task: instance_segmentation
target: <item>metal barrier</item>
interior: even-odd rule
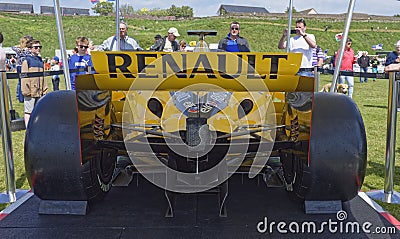
[[[314,68],[314,92],[318,92],[320,87],[320,73],[319,68],[320,67],[316,66]]]
[[[9,197],[9,202],[16,202],[16,188],[14,167],[13,156],[12,144],[11,131],[11,120],[9,108],[9,97],[7,89],[7,78],[5,72],[1,72],[0,79],[1,83],[0,98],[0,103],[1,127],[1,131],[3,143],[3,150],[5,162],[6,180],[7,193]]]
[[[396,133],[397,116],[398,106],[398,93],[399,95],[398,81],[400,76],[400,72],[390,72],[389,77],[388,105],[387,124],[386,147],[385,168],[384,189],[382,190],[368,192],[367,195],[372,198],[380,200],[384,202],[400,204],[400,193],[393,191],[394,184],[395,162]]]
[[[395,157],[396,135],[397,111],[397,100],[398,90],[396,80],[396,72],[391,72],[389,76],[388,106],[387,125],[387,136],[386,149],[385,172],[385,180],[384,185],[385,201],[391,204],[393,197],[393,187],[395,163]],[[400,203],[398,200],[397,203]]]

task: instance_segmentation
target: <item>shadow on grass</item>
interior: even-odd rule
[[[368,162],[368,164],[369,168],[367,168],[366,173],[366,177],[369,176],[376,176],[380,178],[384,181],[385,175],[385,162],[380,163],[374,162]],[[395,166],[394,181],[394,185],[396,185],[396,182],[400,183],[400,166]],[[378,188],[375,186],[364,182],[365,186],[369,187],[372,190],[379,190],[383,188]]]
[[[387,109],[388,107],[387,106],[375,105],[362,105],[365,107],[374,108]]]
[[[20,189],[21,188],[22,188],[24,184],[27,179],[26,174],[24,171],[23,173],[21,173],[19,177],[16,180],[16,188]]]

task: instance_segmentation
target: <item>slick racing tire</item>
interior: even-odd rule
[[[300,198],[311,201],[316,200],[336,200],[347,201],[357,196],[363,182],[366,170],[367,150],[366,134],[363,121],[360,113],[354,101],[344,94],[318,92],[314,94],[312,113],[308,163],[299,160],[295,160],[296,176],[294,187],[294,191]]]
[[[101,196],[109,190],[109,185],[111,181],[111,176],[115,166],[115,161],[111,162],[111,158],[115,158],[115,153],[111,151],[105,150],[101,151],[98,155],[82,165],[80,133],[76,95],[74,91],[56,91],[48,94],[38,101],[31,115],[29,123],[26,131],[25,142],[25,166],[28,180],[33,191],[40,199],[47,200],[61,200],[65,201],[76,200],[90,200]]]

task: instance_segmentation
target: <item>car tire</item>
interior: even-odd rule
[[[31,115],[26,132],[25,141],[25,166],[28,180],[33,191],[36,196],[43,200],[60,200],[64,201],[81,200],[90,200],[102,197],[109,189],[111,182],[112,171],[114,170],[116,157],[112,150],[102,150],[93,158],[82,164],[80,130],[78,115],[78,110],[75,91],[56,91],[48,94],[40,99],[37,103]],[[114,159],[113,163],[110,159]]]
[[[314,95],[311,122],[308,162],[300,160],[295,160],[296,178],[293,187],[294,191],[300,198],[311,201],[320,200],[336,200],[347,201],[357,196],[363,182],[366,170],[367,150],[366,134],[364,124],[360,113],[354,101],[345,95],[334,93],[317,92]]]

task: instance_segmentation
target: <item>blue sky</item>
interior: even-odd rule
[[[242,5],[251,6],[264,7],[271,12],[284,12],[289,3],[289,0],[247,0],[244,4],[242,0],[225,1],[207,0],[151,0],[142,1],[124,0],[120,0],[120,5],[124,4],[128,4],[132,6],[136,9],[140,9],[144,7],[151,9],[154,8],[168,8],[173,4],[177,6],[185,5],[194,8],[194,16],[215,16],[220,4]],[[400,14],[400,0],[356,0],[355,12],[366,13],[374,15],[385,15],[392,16],[396,14]],[[343,13],[347,12],[350,0],[293,0],[294,7],[300,11],[310,8],[314,8],[318,13]],[[34,5],[35,12],[39,12],[39,8],[41,5],[46,6],[53,6],[54,2],[53,0],[5,0],[0,3],[26,3]],[[90,9],[94,5],[88,0],[59,0],[60,5],[66,7],[74,7]]]

